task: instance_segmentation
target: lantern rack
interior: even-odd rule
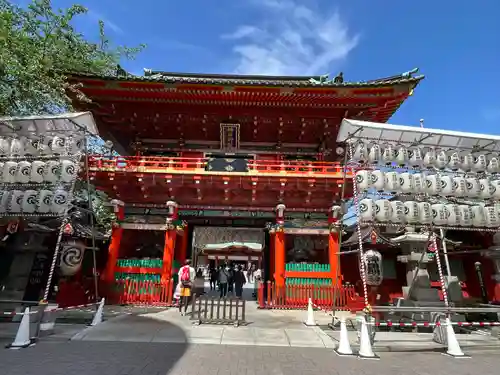
[[[359,269],[363,287],[365,310],[368,314],[372,311],[368,299],[368,281],[376,283],[371,285],[379,285],[381,277],[377,279],[377,275],[366,275],[371,272],[382,274],[381,266],[382,262],[380,253],[376,252],[369,253],[363,249],[363,242],[361,234],[361,227],[366,225],[381,227],[400,227],[405,224],[409,226],[421,229],[421,233],[429,233],[428,246],[434,252],[442,291],[445,308],[449,309],[449,302],[437,242],[436,230],[449,230],[491,232],[496,232],[500,230],[499,226],[484,227],[441,225],[414,222],[375,221],[375,213],[372,220],[363,220],[360,211],[360,193],[354,172],[364,168],[370,173],[374,170],[394,169],[412,172],[424,172],[422,176],[424,185],[427,185],[427,175],[437,175],[435,179],[437,189],[437,193],[433,194],[422,186],[427,191],[403,193],[385,191],[387,187],[384,180],[384,191],[374,192],[390,198],[382,199],[389,201],[392,197],[403,196],[415,197],[417,201],[461,200],[467,201],[466,205],[475,205],[482,207],[486,204],[498,203],[498,199],[468,198],[439,196],[441,180],[440,175],[450,174],[472,176],[477,180],[478,176],[495,177],[500,173],[500,164],[493,168],[486,168],[486,157],[482,156],[484,162],[482,171],[474,165],[470,171],[462,171],[454,168],[458,163],[447,169],[450,158],[433,168],[431,163],[425,163],[422,155],[422,162],[412,166],[404,165],[398,160],[380,160],[381,158],[372,163],[366,162],[356,158],[355,147],[365,140],[377,144],[397,145],[403,147],[427,148],[431,150],[439,149],[446,152],[452,151],[456,153],[461,152],[493,154],[497,157],[500,153],[500,137],[488,135],[423,128],[423,119],[420,128],[416,127],[384,124],[354,120],[344,119],[341,124],[337,137],[337,144],[343,143],[347,145],[346,159],[346,167],[353,169],[353,199],[356,218],[356,229],[358,240],[358,251],[360,255]],[[495,210],[498,219],[500,215],[500,208]],[[380,266],[374,267],[373,262],[377,263],[377,256]],[[362,193],[371,194],[370,188]],[[371,186],[371,174],[367,185]],[[385,173],[381,176],[386,179]],[[466,191],[471,190],[467,186]],[[474,215],[471,208],[470,213]],[[392,213],[392,204],[390,209]]]

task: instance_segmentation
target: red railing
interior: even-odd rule
[[[89,168],[95,171],[99,170],[113,172],[157,173],[180,172],[186,172],[190,171],[202,174],[219,174],[222,172],[213,172],[206,170],[208,158],[159,157],[116,157],[108,158],[94,155],[89,157]],[[308,175],[322,175],[342,178],[343,173],[343,169],[340,163],[330,162],[290,161],[262,160],[248,160],[248,172],[240,172],[238,173],[259,174]],[[228,176],[232,173],[228,171]]]
[[[174,285],[173,280],[162,282],[141,281],[129,280],[124,280],[120,281],[117,281],[111,284],[106,284],[103,288],[103,292],[105,293],[108,303],[115,304],[124,304],[164,306],[171,306],[173,301]]]
[[[336,287],[332,285],[288,285],[280,287],[271,282],[259,284],[258,295],[258,303],[261,308],[278,309],[302,309],[307,308],[309,298],[312,298],[314,305],[330,312],[335,305],[335,310],[361,311],[364,307],[363,298],[357,296],[353,286],[346,286]],[[335,297],[335,304],[333,303]]]

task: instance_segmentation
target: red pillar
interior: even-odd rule
[[[275,233],[270,233],[270,246],[269,257],[268,261],[270,262],[270,267],[269,267],[271,275],[270,274],[270,278],[271,282],[274,278],[275,268]]]
[[[162,281],[167,281],[171,279],[172,275],[172,269],[175,249],[176,235],[176,229],[167,229],[165,232],[165,239],[163,256],[162,271],[161,277]]]
[[[186,225],[184,229],[180,246],[179,253],[179,259],[178,259],[182,265],[187,258],[188,240],[188,226]]]
[[[340,286],[342,278],[339,259],[339,253],[340,249],[339,242],[339,233],[336,231],[330,231],[329,236],[329,246],[328,250],[329,258],[330,271],[332,275],[332,285]]]
[[[275,270],[274,277],[276,286],[285,286],[285,264],[286,260],[285,247],[285,232],[278,229],[275,234],[274,248],[275,258]]]
[[[117,222],[113,225],[110,243],[108,250],[108,257],[103,277],[104,281],[113,282],[115,279],[115,270],[117,261],[119,257],[120,251],[120,245],[123,233],[123,229],[120,222],[124,220],[124,202],[117,200],[112,200],[111,203],[113,204],[114,210],[117,220]]]

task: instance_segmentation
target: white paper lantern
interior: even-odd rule
[[[481,178],[483,179],[479,179],[480,189],[480,191],[479,198],[487,200],[493,198],[493,194],[495,190],[495,187],[491,184],[490,180],[486,178]]]
[[[60,174],[61,181],[68,183],[73,181],[76,177],[77,173],[77,166],[73,161],[69,160],[63,160],[61,163],[61,176]],[[368,183],[370,183],[370,180],[368,180]]]
[[[0,213],[4,213],[7,212],[7,209],[10,196],[10,192],[5,190],[0,190]]]
[[[404,166],[407,164],[408,160],[408,151],[406,147],[402,146],[396,150],[395,157],[395,162],[400,166]]]
[[[30,138],[24,138],[23,141],[24,152],[25,156],[28,156],[33,157],[39,155],[38,144],[39,144],[39,140],[38,138],[34,139]]]
[[[435,166],[436,158],[436,153],[435,149],[431,148],[429,148],[425,153],[423,160],[423,164],[425,167],[430,169],[434,167]]]
[[[0,162],[0,183],[4,183],[5,182],[3,177],[4,169],[4,162]]]
[[[10,142],[7,138],[3,137],[0,137],[0,157],[5,157],[10,155]]]
[[[495,228],[500,226],[500,219],[498,215],[498,212],[495,206],[487,206],[485,207],[484,207],[486,227]]]
[[[399,179],[400,185],[399,190],[403,193],[417,193],[415,187],[413,174],[406,172],[399,174]]]
[[[405,221],[405,207],[402,201],[390,201],[392,209],[391,212],[391,217],[390,221],[394,223],[404,223]]]
[[[369,163],[378,164],[381,159],[381,149],[379,145],[377,144],[372,144],[369,149],[368,158]]]
[[[463,156],[461,162],[461,168],[459,168],[465,172],[467,172],[471,171],[474,166],[474,156],[471,154],[467,154]]]
[[[2,175],[3,183],[12,184],[16,183],[16,175],[18,163],[13,161],[8,161],[4,163],[3,167],[3,171]]]
[[[54,192],[54,194],[52,200],[52,205],[51,203],[50,211],[53,213],[59,214],[63,214],[65,211],[69,202],[68,203],[69,195],[65,190],[59,189]]]
[[[377,286],[381,284],[383,280],[383,268],[382,255],[377,251],[373,250],[369,250],[364,253],[362,260],[365,266],[364,268],[366,271],[366,284],[368,285]]]
[[[44,174],[46,167],[46,163],[43,162],[38,160],[36,160],[31,163],[30,183],[43,183],[44,181]]]
[[[425,176],[425,192],[430,195],[435,196],[435,195],[439,195],[441,191],[441,184],[439,176],[436,174],[430,174]]]
[[[496,179],[490,181],[494,190],[493,191],[492,196],[494,200],[500,200],[500,180]]]
[[[384,191],[385,185],[385,173],[380,170],[373,170],[375,171],[371,171],[371,186],[377,190],[379,192],[380,192]]]
[[[51,160],[52,161],[47,161],[45,166],[44,173],[44,180],[45,182],[54,183],[58,181],[60,176],[61,164],[59,161]]]
[[[472,217],[473,215],[471,206],[467,205],[461,205],[459,206],[460,210],[460,226],[467,227],[473,226],[472,225]]]
[[[457,171],[461,166],[461,160],[460,155],[456,152],[455,152],[451,154],[451,155],[448,162],[448,168],[449,168],[453,171]]]
[[[392,207],[389,200],[385,199],[379,199],[375,201],[375,220],[379,222],[386,222],[390,221],[392,214]]]
[[[427,202],[420,202],[418,203],[419,209],[419,220],[421,224],[431,224],[433,220],[433,216],[431,204]]]
[[[422,150],[418,147],[414,147],[416,148],[410,148],[408,151],[408,164],[416,168],[421,167],[423,164],[423,159]]]
[[[483,172],[486,170],[487,166],[487,160],[485,155],[483,154],[479,154],[474,160],[474,162],[472,170],[476,172]]]
[[[418,223],[420,220],[419,209],[418,202],[414,201],[406,201],[405,203],[404,201],[405,211],[405,221],[409,223]]]
[[[391,165],[395,158],[395,151],[392,145],[390,144],[386,144],[383,149],[382,154],[382,162],[387,165]]]
[[[25,213],[34,213],[36,210],[37,206],[38,192],[34,190],[26,190],[24,193],[21,206],[22,206],[22,212]]]
[[[455,204],[446,204],[445,208],[448,214],[447,225],[457,227],[455,226],[460,226],[460,222],[461,212],[459,205]]]
[[[446,225],[448,221],[448,212],[444,204],[432,204],[433,222],[436,225],[443,226],[441,225]]]
[[[472,211],[472,226],[475,227],[485,227],[486,225],[486,218],[485,214],[484,207],[480,205],[475,205],[471,207]]]
[[[39,154],[45,156],[51,156],[52,154],[52,144],[53,136],[44,134],[41,138],[38,146]]]
[[[374,219],[375,209],[375,205],[373,200],[368,198],[360,201],[359,208],[359,217],[361,221],[373,221]]]
[[[435,162],[434,164],[437,169],[444,169],[448,164],[448,157],[445,151],[444,150],[440,150],[440,151],[436,153],[436,157]]]
[[[31,168],[31,163],[27,161],[23,160],[25,161],[20,161],[17,166],[16,175],[15,180],[16,178],[16,183],[25,184],[30,182]]]
[[[414,192],[417,194],[426,192],[425,191],[425,185],[426,187],[425,180],[425,176],[421,173],[414,173],[412,176],[414,187]]]
[[[20,139],[18,138],[13,138],[10,145],[10,156],[17,157],[25,156],[24,155],[24,150],[23,145]]]
[[[447,197],[454,196],[455,192],[454,184],[452,179],[450,176],[446,175],[441,175],[443,176],[439,176],[441,189],[440,188],[440,195]]]
[[[63,276],[71,276],[76,274],[80,270],[84,256],[86,245],[79,241],[73,241],[71,242],[67,242],[62,244],[59,266],[60,272]]]
[[[68,149],[70,154],[76,154],[84,150],[85,142],[84,136],[74,135],[68,139],[67,138],[68,145]]]
[[[386,172],[385,175],[385,190],[394,193],[399,191],[399,176],[397,172],[390,171],[392,172]]]
[[[499,158],[493,157],[488,161],[487,171],[490,173],[499,173],[500,171],[500,163],[498,159]]]
[[[65,139],[62,135],[57,135],[53,137],[51,144],[51,149],[53,154],[56,155],[62,155],[66,154],[65,143]]]
[[[371,185],[371,172],[367,170],[360,170],[356,172],[355,177],[356,182],[359,190],[361,191],[365,191],[369,189]]]
[[[457,197],[466,197],[468,193],[467,187],[466,180],[463,176],[454,176],[453,179],[454,191],[454,195]]]
[[[37,211],[41,213],[48,213],[51,211],[51,207],[53,198],[53,192],[49,190],[41,190],[38,196],[37,200],[38,208],[37,206]]]
[[[478,179],[473,177],[468,177],[470,178],[466,178],[467,193],[467,197],[472,198],[477,198],[480,196],[481,192],[480,184]]]
[[[10,213],[20,213],[22,209],[22,201],[24,193],[23,191],[19,190],[14,190],[10,192],[10,199],[9,199],[7,211]]]
[[[364,142],[360,141],[355,145],[354,150],[352,157],[352,160],[361,163],[365,163],[368,159],[368,154],[367,147]]]

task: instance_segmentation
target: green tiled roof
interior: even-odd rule
[[[324,78],[327,76],[276,76],[254,75],[214,74],[180,73],[146,70],[144,76],[137,76],[129,74],[125,75],[109,76],[97,76],[90,74],[69,74],[75,77],[83,77],[108,80],[136,82],[153,82],[191,84],[235,85],[277,86],[301,87],[372,87],[394,85],[405,83],[412,83],[416,85],[419,81],[423,79],[424,75],[414,75],[415,70],[402,74],[390,77],[366,81],[335,83],[332,79]]]

